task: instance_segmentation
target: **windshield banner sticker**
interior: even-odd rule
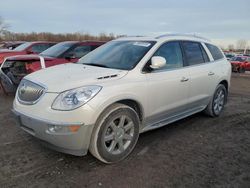
[[[149,47],[151,44],[147,42],[134,42],[133,45],[145,47]]]

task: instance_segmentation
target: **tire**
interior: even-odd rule
[[[222,112],[227,101],[227,98],[228,94],[226,89],[224,85],[223,84],[219,84],[216,89],[214,94],[208,105],[204,111],[205,113],[206,114],[212,117],[216,117],[220,116],[221,112]]]
[[[93,156],[94,156],[102,162],[111,164],[112,163],[118,162],[126,158],[131,152],[134,148],[137,142],[139,135],[139,127],[140,123],[138,115],[135,110],[128,106],[119,103],[115,103],[117,104],[112,105],[105,110],[100,116],[97,121],[92,134],[90,146],[89,150]]]
[[[239,69],[239,73],[245,73],[245,68],[244,67],[240,67]]]

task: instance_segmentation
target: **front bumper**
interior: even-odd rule
[[[50,132],[49,129],[50,126],[67,126],[71,125],[69,123],[65,124],[56,124],[52,122],[36,119],[19,112],[14,109],[12,110],[15,115],[17,123],[18,126],[31,135],[39,139],[48,147],[57,151],[74,155],[79,156],[81,156],[86,155],[89,147],[93,125],[84,125],[82,124],[77,132],[68,132],[64,133],[56,132]]]

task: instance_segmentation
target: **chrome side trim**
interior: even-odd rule
[[[206,107],[202,106],[200,107],[194,108],[190,110],[183,112],[182,113],[171,116],[159,121],[160,122],[158,122],[148,125],[142,129],[140,133],[141,133],[151,130],[159,128],[174,122],[187,117],[196,113],[200,112],[206,108]]]

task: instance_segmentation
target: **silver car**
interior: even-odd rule
[[[25,77],[21,82],[17,92],[13,106],[13,111],[16,115],[20,127],[25,131],[38,138],[49,147],[59,151],[79,156],[86,155],[89,150],[97,158],[105,163],[112,163],[122,160],[132,151],[136,144],[140,133],[161,127],[195,113],[203,111],[210,116],[215,117],[220,115],[226,102],[230,82],[231,66],[220,49],[206,39],[200,37],[188,35],[176,35],[172,34],[155,37],[136,37],[122,38],[109,42],[93,51],[84,57],[76,64],[65,64],[38,71]]]

